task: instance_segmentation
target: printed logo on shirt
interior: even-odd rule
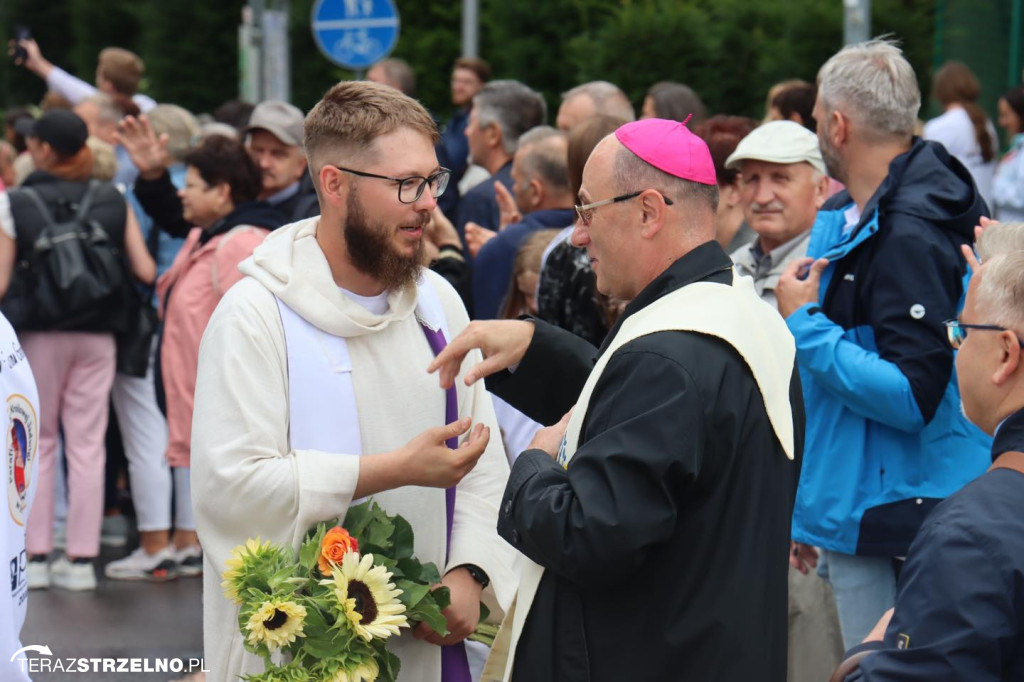
[[[9,560],[9,581],[12,599],[16,606],[21,606],[26,601],[28,592],[27,577],[27,568],[28,560],[26,551],[23,550]]]
[[[922,319],[926,315],[926,310],[924,306],[920,304],[915,304],[911,306],[909,313],[911,317],[916,320]]]
[[[38,445],[38,423],[35,411],[29,400],[22,395],[14,394],[7,399],[7,408],[9,427],[6,436],[7,470],[8,479],[7,483],[9,510],[12,520],[20,526],[24,526],[28,499],[29,486],[35,473]]]
[[[900,633],[897,638],[896,647],[899,650],[904,650],[909,648],[910,636],[906,634]]]

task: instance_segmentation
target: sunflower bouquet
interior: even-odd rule
[[[387,649],[387,639],[416,622],[425,622],[440,635],[448,634],[443,613],[451,598],[446,587],[432,588],[441,581],[437,566],[420,562],[413,556],[413,530],[403,516],[389,515],[373,501],[351,507],[342,522],[328,520],[309,530],[296,558],[291,550],[254,537],[234,550],[222,577],[225,596],[240,606],[239,625],[247,650],[262,657],[267,667],[263,673],[243,678],[255,682],[395,682],[401,661]]]

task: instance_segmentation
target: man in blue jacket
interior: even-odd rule
[[[1024,222],[989,226],[977,243],[983,266],[972,260],[974,273],[960,320],[949,323],[949,342],[958,349],[956,365],[965,413],[987,433],[994,434],[991,470],[936,507],[912,544],[901,578],[894,613],[886,615],[867,642],[852,653],[833,679],[860,682],[967,680],[974,682],[1006,682],[1024,679],[1024,515],[1020,514],[1024,493],[1024,297]],[[860,670],[846,677],[849,665],[860,658]]]
[[[795,338],[808,414],[807,446],[793,518],[794,558],[814,565],[814,546],[824,548],[822,572],[833,586],[846,647],[859,643],[895,599],[897,569],[924,518],[940,501],[985,471],[990,440],[961,415],[952,355],[942,322],[956,317],[965,290],[966,267],[958,248],[973,241],[973,228],[987,210],[967,170],[940,145],[912,137],[921,97],[913,70],[896,46],[884,40],[845,47],[820,69],[815,114],[822,153],[830,174],[848,187],[823,207],[812,230],[807,258],[791,263],[776,289],[779,308]]]
[[[547,228],[563,228],[574,223],[573,198],[569,182],[567,166],[567,139],[565,134],[551,127],[539,126],[521,135],[513,162],[512,173],[515,203],[522,217],[519,221],[506,226],[485,242],[476,255],[473,273],[474,319],[497,318],[513,278],[515,257],[520,246],[531,233]]]

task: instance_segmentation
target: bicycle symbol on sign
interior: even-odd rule
[[[334,51],[340,53],[346,53],[365,57],[371,55],[378,53],[381,49],[381,45],[379,41],[370,37],[366,29],[358,29],[358,30],[347,32],[338,40],[334,44]]]

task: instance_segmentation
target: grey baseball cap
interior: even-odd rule
[[[742,160],[755,160],[781,164],[789,164],[805,162],[821,172],[827,174],[826,167],[821,154],[817,135],[799,124],[791,121],[772,121],[756,128],[739,142],[735,150],[727,159],[725,165],[727,169],[737,168]]]
[[[258,104],[252,112],[249,123],[245,130],[246,135],[255,130],[265,130],[271,133],[283,143],[289,146],[302,146],[304,130],[304,115],[300,109],[286,102],[277,100],[270,100]]]

